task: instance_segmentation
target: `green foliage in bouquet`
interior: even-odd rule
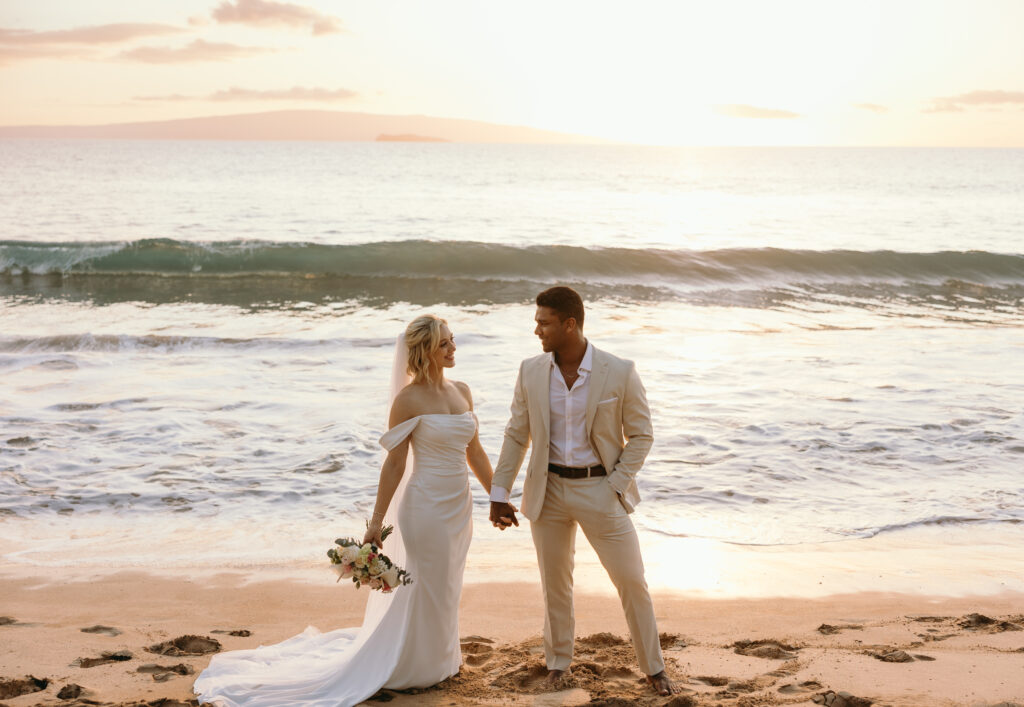
[[[398,567],[386,556],[376,544],[362,543],[352,538],[339,538],[335,540],[336,546],[328,550],[327,554],[338,577],[338,581],[343,578],[351,578],[357,588],[365,585],[388,594],[399,586],[411,584],[413,580],[408,571]],[[381,530],[381,540],[386,539],[395,529],[389,525]]]

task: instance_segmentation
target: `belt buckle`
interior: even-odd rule
[[[586,468],[587,473],[587,477],[585,478],[591,478],[591,471],[593,467],[588,465]]]

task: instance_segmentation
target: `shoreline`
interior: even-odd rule
[[[860,592],[950,596],[987,596],[1009,591],[1024,592],[1024,524],[925,525],[866,538],[772,545],[748,545],[698,537],[675,537],[639,527],[646,579],[652,591],[706,599],[735,598],[819,597]],[[331,546],[332,527],[357,527],[357,522],[327,523],[319,519],[296,519],[284,533],[279,525],[261,525],[252,521],[160,517],[157,525],[149,518],[128,517],[25,519],[0,520],[0,575],[103,575],[121,571],[139,571],[161,576],[210,576],[226,571],[250,576],[255,582],[268,578],[320,584],[327,561],[323,553]],[[486,526],[486,518],[475,517],[476,529],[467,562],[465,584],[486,583],[498,577],[507,582],[538,582],[536,558],[528,527],[500,533]],[[614,596],[616,592],[588,541],[578,538],[574,575],[578,589]]]
[[[695,705],[811,704],[814,694],[845,691],[891,707],[1024,703],[1024,592],[967,597],[861,592],[817,597],[708,599],[654,590],[654,600],[670,673]],[[225,651],[282,641],[312,625],[323,631],[360,624],[367,591],[325,579],[321,585],[286,578],[254,580],[253,575],[235,572],[200,573],[90,572],[6,567],[0,570],[0,615],[12,620],[0,623],[0,679],[6,682],[32,676],[50,681],[44,691],[0,699],[8,707],[76,703],[56,699],[59,690],[70,683],[84,687],[81,697],[103,704],[135,703],[167,698],[188,704],[193,677],[209,663],[209,655],[156,655],[145,648],[189,634],[217,640]],[[467,583],[459,610],[465,662],[460,675],[420,694],[390,694],[395,705],[586,704],[591,700],[617,697],[655,706],[667,703],[646,690],[633,656],[618,599],[605,594],[576,590],[577,652],[574,675],[555,693],[542,693],[537,675],[543,672],[540,647],[542,597],[537,583]],[[87,668],[75,662],[127,650],[131,656]],[[908,662],[887,662],[875,656],[904,651]],[[741,656],[735,646],[745,641],[758,641]]]

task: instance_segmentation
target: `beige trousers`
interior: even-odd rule
[[[545,603],[544,646],[548,670],[567,670],[573,658],[575,624],[572,592],[576,529],[578,524],[596,552],[619,594],[640,668],[648,675],[660,673],[664,667],[653,606],[644,576],[644,568],[637,534],[631,520],[605,476],[582,479],[565,479],[549,473],[544,504],[539,518],[531,523],[531,530],[538,557]]]

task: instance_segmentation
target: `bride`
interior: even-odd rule
[[[227,707],[337,707],[357,704],[384,688],[400,689],[431,686],[457,673],[462,662],[458,630],[458,606],[472,529],[472,506],[466,462],[489,495],[493,468],[480,443],[469,386],[445,378],[444,369],[454,366],[455,341],[444,319],[424,314],[410,323],[396,346],[389,428],[379,441],[388,452],[382,467],[374,511],[363,541],[381,544],[381,531],[388,523],[396,526],[384,549],[392,560],[409,571],[414,582],[387,594],[372,592],[368,599],[362,626],[322,633],[310,626],[300,635],[274,645],[216,655],[193,685],[200,702]]]

